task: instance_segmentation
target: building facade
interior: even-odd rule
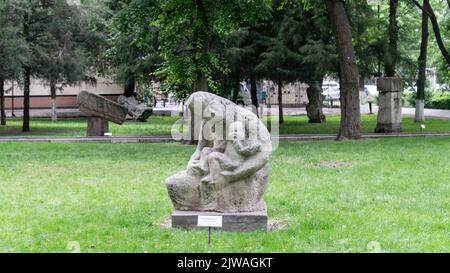
[[[304,107],[308,103],[307,92],[308,85],[300,82],[295,82],[297,83],[287,84],[282,87],[282,103],[284,106],[299,107]],[[264,81],[263,86],[264,84],[264,89],[267,93],[266,103],[269,105],[278,105],[278,85],[271,81]]]
[[[98,94],[117,102],[117,98],[124,93],[123,86],[116,83],[111,79],[103,77],[98,77],[96,80],[96,84],[84,83],[74,86],[66,86],[62,89],[58,88],[57,92],[56,105],[59,108],[78,108],[76,102],[78,93],[84,90]],[[51,108],[50,88],[47,82],[39,79],[32,79],[30,87],[30,108],[35,109],[42,109]],[[16,82],[6,82],[5,87],[5,105],[7,110],[14,108],[18,110],[23,109],[23,86],[22,86]]]

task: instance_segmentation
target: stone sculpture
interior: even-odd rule
[[[80,110],[88,116],[87,136],[104,136],[104,134],[108,132],[109,127],[107,122],[110,121],[120,125],[125,122],[128,109],[116,103],[96,94],[85,91],[79,93],[77,99],[77,103]]]
[[[169,195],[176,210],[173,215],[172,220],[173,226],[192,227],[193,219],[203,212],[216,212],[224,216],[224,229],[231,230],[244,230],[265,229],[267,225],[267,217],[266,206],[263,197],[268,181],[269,165],[272,149],[270,135],[266,127],[253,112],[237,105],[228,100],[207,92],[196,92],[189,98],[187,105],[200,124],[199,142],[196,150],[189,161],[187,169],[168,178],[166,182]]]
[[[151,116],[153,112],[153,108],[144,103],[139,103],[135,97],[128,97],[121,95],[118,99],[118,103],[127,108],[128,109],[128,113],[134,120],[145,121]]]
[[[375,133],[387,133],[402,132],[402,91],[403,87],[401,78],[389,77],[383,77],[377,79],[377,88],[379,92],[379,108],[377,118],[377,125],[375,129]]]

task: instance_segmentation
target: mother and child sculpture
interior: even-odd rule
[[[229,216],[229,230],[252,230],[251,225],[255,223],[255,219],[251,219],[253,215],[258,217],[257,229],[265,229],[267,222],[266,206],[263,197],[268,182],[269,162],[272,152],[272,146],[269,132],[263,123],[251,110],[241,107],[222,97],[206,92],[196,92],[190,96],[187,103],[189,110],[194,115],[194,128],[196,120],[198,124],[198,145],[188,164],[187,169],[168,178],[166,182],[169,195],[176,210],[172,216],[173,226],[189,227],[193,226],[192,217],[207,212],[215,212]],[[248,220],[253,223],[235,223],[241,220]]]

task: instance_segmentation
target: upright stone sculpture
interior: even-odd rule
[[[124,107],[114,102],[107,99],[96,94],[85,91],[79,93],[77,99],[77,103],[79,107],[80,111],[88,115],[88,119],[87,136],[103,136],[109,130],[108,121],[110,121],[120,125],[124,123],[125,121],[128,110]]]
[[[379,78],[377,81],[377,88],[379,92],[379,107],[377,119],[377,125],[374,133],[386,133],[401,132],[402,130],[402,81],[400,78],[390,77],[386,77],[384,78]]]
[[[127,108],[128,110],[128,114],[135,120],[143,121],[144,122],[151,116],[153,112],[153,108],[148,106],[144,103],[139,103],[135,97],[128,97],[121,95],[118,99],[118,103]]]
[[[201,124],[198,145],[188,164],[187,169],[168,178],[166,182],[167,188],[175,210],[172,216],[172,227],[196,228],[198,214],[221,215],[223,219],[223,229],[235,231],[265,230],[267,226],[267,211],[263,196],[269,179],[269,161],[272,151],[272,146],[269,132],[265,126],[254,113],[223,98],[206,92],[196,92],[188,99],[187,106]]]

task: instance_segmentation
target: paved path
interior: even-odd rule
[[[53,143],[156,143],[179,142],[178,140],[175,140],[169,136],[154,136],[150,137],[0,137],[0,142],[30,142]],[[450,132],[446,133],[407,133],[385,134],[363,134],[361,139],[397,138],[426,137],[450,137]],[[314,135],[298,134],[296,135],[282,135],[272,138],[273,140],[286,141],[312,141],[335,140],[337,135],[326,134]]]
[[[439,118],[450,119],[450,110],[426,109],[424,110],[425,117],[434,118]],[[282,110],[287,115],[306,115],[306,108],[287,108],[287,107]],[[331,108],[323,107],[323,111],[325,115],[340,115],[340,108]],[[403,116],[415,116],[415,108],[403,107],[402,112]],[[368,105],[361,105],[361,114],[368,114],[370,113]],[[272,114],[277,115],[278,113],[278,108],[272,108],[270,111]],[[378,106],[373,105],[373,113],[376,114],[378,113]]]
[[[64,109],[60,108],[62,109],[58,109],[58,118],[71,118],[86,117],[86,115],[79,110],[74,108]],[[51,118],[51,109],[30,109],[30,116],[36,118]],[[173,114],[175,115],[180,114],[180,111],[175,108],[158,108],[154,110],[153,114],[159,116],[169,116]],[[14,113],[16,117],[23,117],[23,110],[16,110]],[[11,110],[7,110],[6,113],[8,117],[12,116]]]
[[[425,109],[425,117],[439,118],[450,119],[450,110]],[[77,117],[81,117],[86,116],[77,109],[58,109],[58,115],[60,118]],[[180,111],[179,107],[170,107],[166,108],[154,108],[154,115],[163,115],[167,116],[180,114],[181,109]],[[30,113],[32,117],[51,117],[50,109],[32,109]],[[306,115],[306,111],[305,108],[291,108],[285,107],[283,111],[284,111],[285,115]],[[328,108],[324,107],[323,110],[325,115],[340,115],[340,108]],[[415,112],[415,108],[402,108],[403,116],[414,116]],[[362,105],[361,108],[361,114],[369,114],[369,109],[368,105]],[[275,106],[269,110],[271,111],[266,110],[265,113],[271,113],[274,115],[278,115],[278,108]],[[373,112],[375,115],[378,111],[378,106],[373,105]],[[20,117],[23,115],[22,111],[15,111],[16,116]],[[7,115],[10,116],[11,112],[7,110]]]

